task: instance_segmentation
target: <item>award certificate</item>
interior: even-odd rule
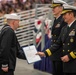
[[[28,62],[28,63],[32,63],[38,61],[42,60],[41,59],[39,55],[36,55],[37,51],[34,45],[30,45],[32,46],[23,47],[23,50],[25,55]]]

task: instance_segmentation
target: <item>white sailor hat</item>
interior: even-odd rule
[[[15,13],[11,13],[13,14],[6,14],[5,13],[4,18],[9,19],[20,20],[20,16]]]
[[[53,0],[51,7],[53,8],[59,6],[63,6],[61,5],[66,4],[66,2],[61,0]]]
[[[65,4],[64,3],[63,8],[62,14],[64,14],[68,12],[72,12],[70,11],[75,12],[76,12],[76,6],[68,5],[69,4]]]

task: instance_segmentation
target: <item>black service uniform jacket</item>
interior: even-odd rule
[[[63,61],[63,71],[67,73],[76,73],[76,21],[74,21],[74,23],[70,26],[72,27],[68,27],[66,24],[65,28],[64,26],[59,37],[56,43],[57,44],[55,44],[50,48],[46,51],[45,52],[46,55],[50,55],[58,50],[59,50],[60,47],[63,47],[62,52],[63,50],[63,56],[68,55],[68,56],[70,60],[69,62],[65,62],[65,64]]]
[[[14,31],[9,25],[5,25],[2,29],[0,35],[0,70],[3,65],[8,65],[8,68],[12,70],[15,70],[16,62],[16,57],[18,57],[24,59],[25,59],[25,56],[23,52],[20,48],[20,46],[17,40],[17,38]]]
[[[57,19],[55,19],[52,27],[52,34],[51,32],[52,35],[51,46],[55,43],[56,43],[57,40],[60,34],[61,30],[65,25],[66,24],[63,20],[62,16],[61,16]],[[62,50],[61,52],[62,46],[58,51],[53,54],[53,56],[51,56],[51,60],[56,61],[60,61],[60,57],[62,56]]]

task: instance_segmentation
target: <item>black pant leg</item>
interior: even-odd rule
[[[64,75],[63,70],[63,65],[62,61],[53,61],[53,75]]]
[[[0,75],[14,75],[14,71],[12,70],[7,71],[9,72],[3,72],[5,71],[0,70]]]
[[[76,73],[64,73],[64,75],[76,75]]]

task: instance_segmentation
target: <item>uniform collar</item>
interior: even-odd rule
[[[76,20],[72,21],[68,26],[71,27],[71,26],[74,22]]]
[[[56,20],[61,17],[61,15],[57,17],[56,18],[55,16]]]

